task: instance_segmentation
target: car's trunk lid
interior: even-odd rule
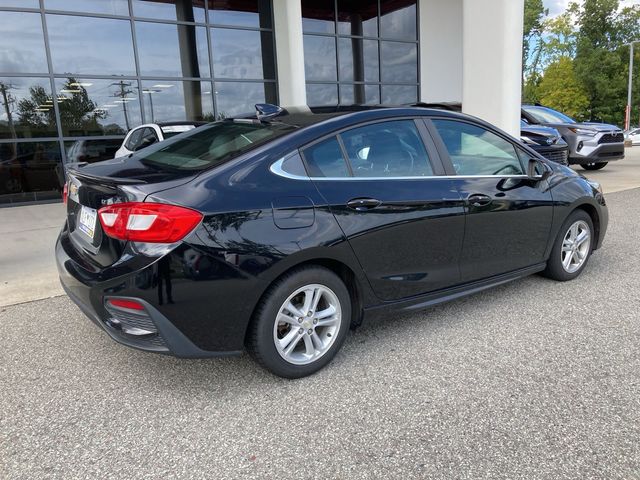
[[[103,231],[98,214],[99,209],[109,204],[125,202],[143,201],[148,194],[166,189],[190,181],[194,175],[183,172],[172,172],[162,171],[146,166],[133,157],[127,157],[94,164],[78,163],[67,166],[67,217],[68,233],[74,248],[93,265],[99,269],[112,265],[121,258],[127,242],[108,237]]]

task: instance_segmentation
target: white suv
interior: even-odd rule
[[[136,151],[151,145],[159,141],[162,141],[176,135],[190,130],[202,125],[206,124],[206,122],[170,122],[145,124],[137,127],[129,131],[125,137],[122,144],[115,154],[116,158],[128,155]]]

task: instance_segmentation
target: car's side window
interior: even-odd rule
[[[154,129],[149,127],[143,129],[141,137],[136,148],[143,148],[151,145],[159,141],[158,137]]]
[[[338,141],[335,136],[307,147],[303,152],[307,167],[308,173],[310,177],[329,177],[334,178],[349,177],[350,173],[347,166]]]
[[[452,120],[434,119],[433,122],[449,154],[455,170],[458,175],[521,175],[525,173],[514,145],[492,132],[482,127],[464,122]]]
[[[133,151],[135,150],[140,141],[141,136],[144,129],[143,128],[139,128],[135,130],[134,130],[129,137],[124,147],[128,149],[128,150]]]
[[[396,120],[376,123],[352,129],[340,134],[348,156],[354,176],[359,177],[411,177],[432,176],[433,172],[428,155],[417,128],[413,120]]]

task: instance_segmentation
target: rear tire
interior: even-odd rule
[[[338,276],[328,269],[318,266],[305,266],[293,270],[274,282],[258,305],[247,334],[247,348],[249,352],[259,364],[276,375],[286,378],[298,378],[310,375],[321,369],[331,361],[343,344],[350,326],[351,314],[351,300],[346,286]]]
[[[593,223],[591,217],[583,210],[576,210],[570,214],[563,224],[554,243],[546,268],[542,273],[546,277],[559,281],[568,281],[577,278],[586,266],[592,252],[595,241]]]
[[[581,167],[586,170],[599,170],[605,167],[608,163],[609,162],[599,162],[597,163],[592,163],[582,164]]]

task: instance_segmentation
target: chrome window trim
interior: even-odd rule
[[[282,168],[284,161],[298,153],[296,150],[286,155],[272,164],[269,169],[274,174],[286,178],[294,180],[313,181],[364,181],[403,180],[417,180],[440,179],[494,178],[497,179],[530,179],[529,175],[442,175],[394,177],[315,177],[295,175],[284,171]]]

